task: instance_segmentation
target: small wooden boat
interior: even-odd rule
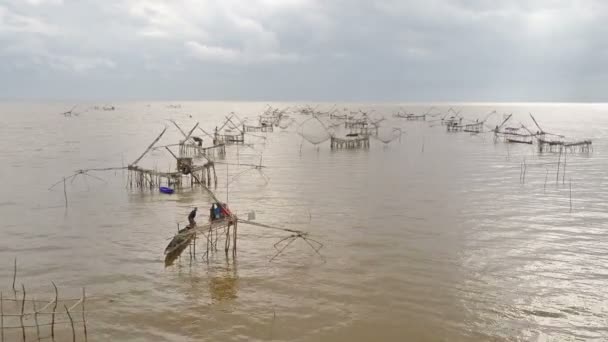
[[[180,256],[183,251],[191,242],[195,235],[191,228],[188,225],[186,228],[179,230],[177,234],[173,238],[167,246],[164,252],[165,256],[165,266],[169,266]]]
[[[506,138],[506,142],[511,143],[529,144],[531,144],[533,143],[532,140],[521,140],[510,138]]]

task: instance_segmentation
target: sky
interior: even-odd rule
[[[102,0],[0,0],[0,99],[110,100],[376,101],[519,101],[608,102],[608,1],[598,0],[383,0]]]

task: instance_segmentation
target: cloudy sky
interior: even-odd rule
[[[408,0],[102,0],[0,0],[0,99],[135,99],[365,101],[608,101],[608,1],[598,0]]]

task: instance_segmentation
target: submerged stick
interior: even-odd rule
[[[86,294],[84,286],[82,289],[82,319],[83,323],[84,335],[85,342],[88,340],[87,331],[86,321],[85,310],[85,306]]]
[[[522,178],[523,168],[523,164],[524,163],[520,164],[520,176],[519,181],[520,179],[520,185],[522,182]]]
[[[564,163],[563,167],[562,184],[565,184],[566,169],[567,161],[567,151],[565,151],[564,156]]]
[[[13,281],[12,285],[13,291],[15,291],[16,293],[15,284],[17,272],[17,258],[15,258],[14,261],[14,266]]]
[[[36,300],[33,300],[32,302],[34,313],[34,319],[36,327],[37,340],[40,341],[40,329],[38,319],[38,312],[36,306]]]
[[[525,179],[527,168],[526,162],[524,157],[523,164],[523,172],[522,183],[525,184]]]
[[[569,192],[570,202],[570,212],[572,212],[572,181],[570,177],[570,182],[569,186],[570,190]]]
[[[558,184],[559,180],[559,176],[560,164],[561,158],[562,148],[560,148],[560,152],[558,157],[558,161],[556,177],[556,184]]]
[[[67,306],[65,304],[64,307],[66,311],[66,312],[71,324],[72,334],[72,341],[75,342],[76,342],[76,338],[75,331],[74,322],[69,310]]]
[[[1,291],[0,294],[0,342],[4,342],[4,322],[3,303],[3,295]]]
[[[546,187],[548,176],[549,171],[550,170],[546,169],[546,175],[544,185],[544,192],[546,192]]]
[[[22,337],[24,342],[26,341],[26,334],[23,317],[24,317],[24,312],[26,293],[24,285],[22,283],[22,288],[23,294],[22,298],[21,307],[20,321],[22,332]]]
[[[55,329],[54,331],[55,325],[54,327],[55,321],[55,316],[58,303],[58,290],[54,282],[52,282],[52,284],[54,288],[55,294],[54,305],[51,317],[51,337],[54,342],[55,338],[54,340],[55,335]]]
[[[66,187],[66,179],[64,176],[63,181],[64,198],[65,200],[65,208],[69,207],[68,206],[68,201]]]

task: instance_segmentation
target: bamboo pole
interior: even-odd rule
[[[187,141],[190,137],[196,128],[198,127],[199,123],[197,122],[196,124],[189,132],[185,137],[184,141]]]
[[[556,177],[556,184],[558,184],[559,180],[559,175],[560,165],[562,149],[560,146],[560,152],[558,157],[558,161]]]
[[[524,157],[523,164],[523,172],[522,183],[525,184],[525,179],[527,168],[526,162]]]
[[[84,335],[85,342],[87,342],[88,339],[86,321],[85,310],[85,306],[86,294],[84,286],[82,289],[82,319],[83,323]]]
[[[157,137],[142,154],[142,155],[129,165],[135,165],[147,154],[160,139],[163,136],[167,129],[167,127],[166,126],[163,130]]]
[[[567,163],[567,150],[565,150],[564,155],[564,162],[562,176],[562,184],[565,184],[566,169]]]
[[[68,205],[68,201],[66,187],[66,179],[67,178],[63,177],[63,187],[65,203],[65,207],[67,210]]]
[[[227,256],[230,245],[230,224],[228,224],[226,231],[225,249],[225,253]]]
[[[4,342],[4,321],[3,302],[3,295],[1,291],[0,294],[0,342]]]
[[[572,180],[570,177],[569,191],[569,195],[570,199],[569,204],[570,202],[570,212],[572,212]]]
[[[237,229],[238,219],[235,219],[234,223],[233,236],[233,247],[232,252],[233,250],[233,255],[237,254],[236,253],[237,245]]]
[[[34,312],[34,319],[36,327],[37,340],[40,341],[40,331],[38,319],[38,314],[36,306],[36,302],[35,299],[32,303]]]
[[[27,341],[26,340],[26,332],[24,324],[24,320],[23,320],[25,308],[25,303],[26,293],[24,285],[22,283],[22,288],[23,294],[22,298],[21,307],[20,321],[22,333],[23,342]]]
[[[14,267],[13,280],[12,287],[14,292],[16,292],[15,285],[16,278],[17,272],[17,258],[15,258],[14,261]]]
[[[70,321],[72,332],[72,341],[75,342],[76,342],[76,338],[75,331],[74,322],[71,315],[69,310],[67,306],[65,304],[64,307],[66,311],[68,317]]]
[[[170,120],[170,122],[172,122],[175,126],[182,134],[185,138],[186,136],[185,132],[181,129],[181,128],[174,120]]]
[[[54,331],[55,325],[54,327],[55,321],[55,316],[57,308],[58,302],[58,290],[54,282],[52,282],[53,288],[54,286],[55,295],[53,311],[51,317],[51,337],[54,342],[55,340],[55,329]]]

